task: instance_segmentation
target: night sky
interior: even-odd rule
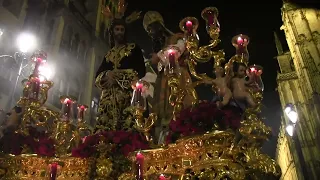
[[[137,10],[144,12],[151,10],[157,11],[161,13],[164,19],[167,28],[174,32],[180,32],[179,23],[184,17],[191,16],[198,18],[200,24],[198,29],[198,33],[200,37],[200,43],[205,44],[209,42],[209,37],[206,33],[205,28],[205,22],[201,17],[200,13],[206,7],[213,6],[219,9],[219,20],[221,27],[220,39],[223,41],[218,48],[225,49],[227,61],[235,53],[235,49],[231,43],[231,39],[234,35],[241,34],[247,34],[250,38],[250,42],[248,49],[250,56],[250,64],[258,64],[264,67],[264,72],[262,76],[265,86],[264,105],[264,109],[263,113],[266,118],[265,123],[273,128],[274,138],[265,144],[263,150],[273,157],[275,153],[276,144],[280,123],[280,117],[282,109],[280,105],[278,94],[276,90],[277,83],[276,78],[278,67],[277,60],[274,58],[277,54],[274,41],[274,36],[273,31],[277,32],[284,46],[284,50],[288,49],[285,41],[284,32],[279,30],[282,24],[281,14],[282,0],[263,1],[241,0],[243,1],[221,0],[189,0],[191,1],[183,0],[132,0],[127,2],[129,3],[127,13]],[[129,37],[130,41],[137,43],[147,52],[147,54],[151,52],[151,42],[143,28],[142,24],[142,20],[140,20],[129,26]],[[202,87],[198,90],[200,98],[205,99],[210,99],[212,95],[207,87]],[[209,63],[198,66],[198,71],[211,74],[213,65]]]

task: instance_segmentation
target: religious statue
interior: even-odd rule
[[[247,72],[247,66],[243,63],[234,62],[233,65],[233,70],[235,75],[231,80],[231,84],[233,96],[234,99],[239,102],[243,102],[243,101],[251,108],[255,108],[256,106],[256,104],[252,96],[249,91],[252,87],[254,84],[254,80],[250,73]],[[249,79],[247,81],[246,79],[246,75],[248,75]]]
[[[221,66],[219,61],[215,62],[214,72],[215,76],[215,79],[207,81],[207,84],[212,84],[217,96],[218,96],[217,107],[220,108],[221,108],[227,105],[232,97],[232,93],[230,89],[230,83],[232,76],[233,75],[232,70],[228,70],[225,72],[224,68]]]
[[[145,76],[146,72],[142,51],[138,45],[134,43],[128,43],[126,39],[127,30],[126,25],[128,22],[128,18],[126,19],[122,19],[124,12],[125,11],[118,7],[119,14],[115,13],[110,14],[107,6],[103,12],[108,17],[112,16],[112,22],[109,28],[110,48],[103,60],[96,74],[96,78],[95,85],[102,91],[99,105],[97,122],[95,131],[122,130],[128,130],[133,126],[134,122],[131,122],[130,118],[127,118],[127,114],[124,110],[130,106],[131,95],[132,91],[132,84],[139,79]],[[129,20],[132,21],[132,16],[130,16]],[[134,19],[138,18],[137,13]]]
[[[163,18],[159,12],[153,11],[148,11],[145,15],[143,20],[143,24],[144,28],[152,40],[152,45],[153,51],[152,56],[146,70],[157,74],[157,79],[155,83],[154,82],[155,89],[153,97],[148,100],[151,105],[151,112],[157,113],[159,121],[157,127],[162,127],[163,125],[167,125],[173,117],[173,113],[174,109],[173,102],[180,97],[175,97],[169,98],[170,94],[170,88],[168,82],[168,76],[166,76],[164,65],[161,62],[161,53],[166,47],[173,46],[177,47],[182,55],[179,59],[179,64],[180,68],[179,71],[180,75],[179,82],[181,90],[189,90],[194,88],[185,88],[191,86],[192,86],[192,81],[187,69],[184,66],[184,60],[186,59],[185,48],[184,35],[181,33],[174,33],[165,27]],[[183,104],[184,108],[192,105],[190,98],[197,97],[195,91],[187,91],[186,96],[182,93]],[[157,135],[161,132],[156,132]]]

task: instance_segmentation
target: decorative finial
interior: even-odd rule
[[[126,4],[125,0],[108,0],[105,7],[102,7],[102,11],[101,11],[109,21],[108,22],[107,26],[110,27],[111,23],[114,19],[123,19],[124,17],[124,15],[127,9],[127,2]],[[125,18],[125,22],[128,24],[133,22],[140,18],[141,10],[140,12],[134,11],[134,12],[129,15],[129,16]]]
[[[274,36],[275,44],[278,52],[278,56],[279,55],[283,54],[283,48],[279,38],[276,32],[274,32]]]

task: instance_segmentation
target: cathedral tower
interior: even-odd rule
[[[283,52],[280,42],[275,34],[275,39],[278,52],[277,59],[280,67],[280,71],[277,76],[278,88],[281,103],[283,108],[289,103],[293,104],[295,110],[298,114],[298,121],[293,132],[297,134],[297,138],[293,139],[285,133],[285,128],[289,121],[287,117],[283,116],[278,141],[276,158],[282,169],[282,179],[303,179],[304,174],[308,174],[309,179],[320,179],[320,151],[318,143],[319,139],[319,118],[320,110],[319,106],[320,80],[320,11],[315,9],[303,8],[288,2],[284,2],[282,9],[282,17],[283,25],[281,28],[285,33],[286,38],[289,48],[289,52]]]

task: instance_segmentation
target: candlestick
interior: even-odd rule
[[[66,110],[65,115],[67,118],[69,120],[71,112],[71,107],[72,101],[71,100],[67,98],[64,102],[66,107]]]
[[[58,163],[51,163],[50,166],[50,180],[56,180],[57,172]]]
[[[189,35],[191,35],[193,32],[193,25],[192,21],[187,21],[186,24],[186,28]]]
[[[142,153],[138,152],[136,155],[136,163],[137,167],[136,180],[141,180],[145,179],[143,177],[143,167],[144,157]]]
[[[170,49],[168,51],[169,69],[169,74],[173,74],[176,67],[176,55],[174,50]]]
[[[243,62],[248,62],[249,57],[249,53],[248,52],[247,47],[249,43],[249,37],[245,35],[241,34],[240,35],[234,36],[232,39],[232,43],[233,45],[236,49],[236,55],[241,58]]]
[[[63,105],[62,114],[63,112],[64,120],[69,121],[72,115],[72,107],[73,103],[77,102],[76,101],[76,98],[74,98],[67,96],[62,96],[61,95],[60,100]]]
[[[264,90],[264,86],[263,82],[261,78],[261,74],[263,73],[263,68],[261,66],[257,65],[253,64],[255,65],[250,66],[249,69],[249,73],[252,73],[253,74],[252,77],[254,81],[256,86],[257,86],[258,90],[264,91],[262,90]]]
[[[41,64],[46,62],[47,60],[47,53],[43,51],[39,50],[35,52],[31,57],[31,58],[35,63],[35,67],[33,73],[36,76],[40,75],[39,74],[39,68]]]
[[[79,104],[78,107],[78,120],[79,122],[84,120],[86,109],[87,111],[88,106],[81,104]]]
[[[145,86],[145,82],[142,80],[140,80],[135,84],[133,94],[131,101],[131,106],[132,106],[137,110],[145,111],[146,109],[146,97],[142,94],[146,92],[145,91],[147,87]]]
[[[40,88],[41,82],[40,84],[40,79],[37,77],[32,77],[31,79],[32,93],[30,98],[34,100],[37,100],[39,96]]]
[[[139,107],[141,103],[142,98],[141,100],[142,96],[142,90],[143,84],[139,82],[137,82],[136,85],[136,97],[138,101]]]
[[[194,17],[188,17],[184,18],[184,19],[180,21],[179,25],[180,29],[184,32],[188,39],[189,38],[197,38],[196,32],[199,25],[199,24],[198,20]]]
[[[159,176],[159,180],[166,180],[165,176],[162,174]]]
[[[208,7],[204,9],[201,14],[202,18],[206,21],[207,24],[206,28],[207,26],[207,31],[208,31],[212,28],[219,31],[220,29],[220,25],[218,21],[218,9],[214,7]]]
[[[169,53],[168,56],[169,62],[173,64],[175,63],[175,54],[174,50],[171,50],[171,49],[167,52]]]

